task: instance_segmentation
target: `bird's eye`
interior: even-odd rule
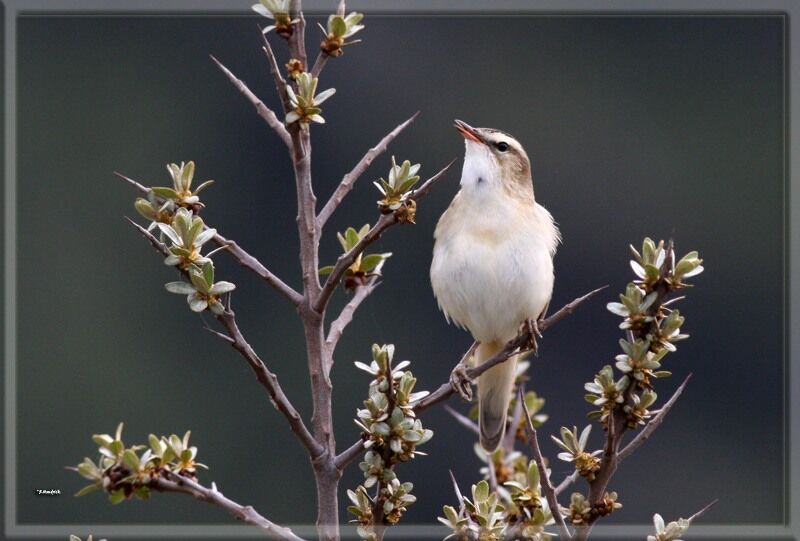
[[[506,142],[500,142],[496,143],[495,146],[500,152],[505,152],[508,150],[509,146]]]

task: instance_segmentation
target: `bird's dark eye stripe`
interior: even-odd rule
[[[496,143],[495,146],[500,152],[505,152],[508,150],[509,146],[506,142],[501,141],[501,142]]]

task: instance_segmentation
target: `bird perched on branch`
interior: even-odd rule
[[[500,352],[508,341],[514,338],[523,323],[531,330],[535,348],[535,335],[539,335],[536,321],[546,313],[554,284],[553,259],[560,235],[551,214],[535,200],[529,159],[522,145],[511,136],[501,131],[487,128],[474,128],[457,119],[454,126],[465,139],[465,157],[459,191],[437,224],[430,276],[435,296],[447,319],[469,330],[479,344],[470,361],[474,367]],[[519,354],[483,373],[477,380],[479,411],[480,444],[488,453],[497,448],[505,432],[507,412]]]

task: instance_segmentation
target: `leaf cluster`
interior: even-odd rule
[[[134,497],[147,500],[150,496],[150,485],[153,479],[173,474],[195,479],[198,468],[208,467],[196,461],[198,448],[189,444],[191,432],[187,431],[182,438],[175,435],[157,437],[151,433],[148,438],[149,445],[138,445],[126,446],[122,439],[123,423],[119,423],[114,436],[107,434],[96,434],[91,437],[98,447],[99,458],[95,461],[87,457],[73,469],[92,483],[79,490],[75,495],[80,496],[99,490],[105,491],[113,505]]]

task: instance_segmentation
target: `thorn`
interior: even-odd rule
[[[703,508],[697,512],[687,519],[690,522],[704,514],[716,504],[720,501],[718,498],[712,501]]]
[[[235,340],[234,340],[230,337],[229,336],[219,332],[207,326],[202,327],[207,331],[221,339],[231,344],[235,343]]]
[[[464,498],[459,488],[456,480],[452,470],[448,470],[453,484],[455,493],[460,504],[463,509],[464,503]]]

